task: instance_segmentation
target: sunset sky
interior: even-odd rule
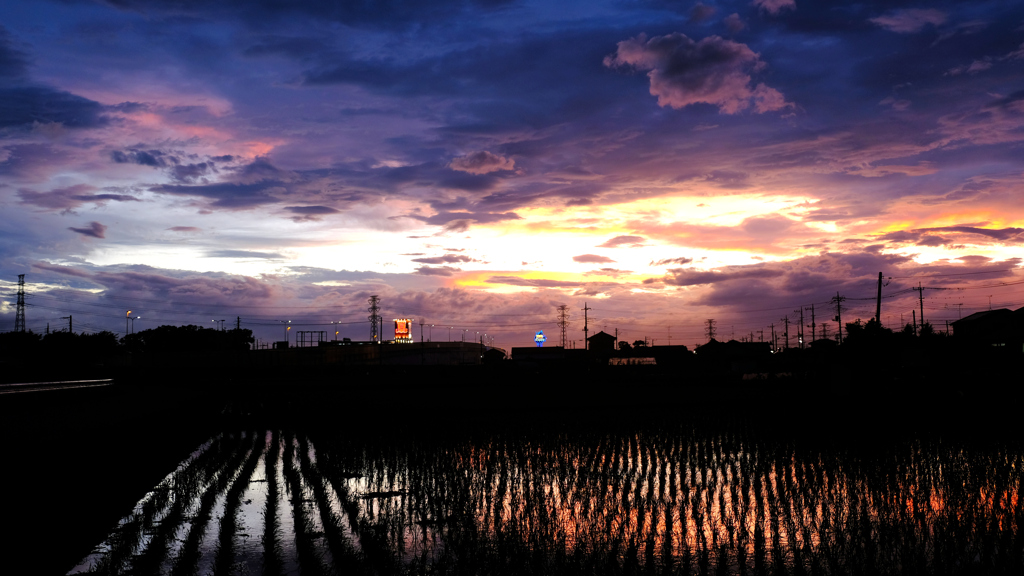
[[[366,297],[379,294],[384,318],[411,317],[437,340],[494,336],[497,347],[529,346],[537,329],[557,345],[556,306],[570,305],[570,338],[582,339],[584,302],[591,308],[590,333],[619,330],[620,339],[692,345],[704,341],[704,319],[716,318],[719,339],[759,336],[814,304],[819,328],[835,314],[830,298],[845,295],[843,321],[873,316],[876,275],[885,274],[883,324],[897,329],[919,305],[909,286],[949,289],[924,291],[926,319],[944,330],[946,322],[982,309],[1024,306],[1024,2],[673,1],[669,0],[292,2],[284,0],[43,0],[0,3],[0,275],[3,330],[13,329],[16,275],[27,274],[29,329],[62,328],[73,314],[76,331],[125,330],[125,312],[142,317],[133,329],[240,319],[263,340],[281,339],[282,323],[367,340]]]

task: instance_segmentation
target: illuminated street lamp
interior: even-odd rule
[[[131,311],[132,310],[128,310],[126,313],[126,336],[129,332],[129,322]]]
[[[448,327],[449,333],[449,343],[451,340],[451,330],[454,328],[451,326]]]
[[[291,321],[290,320],[286,321],[282,320],[278,322],[280,322],[284,324],[283,329],[284,327],[284,339],[286,342],[289,340],[288,335],[288,331],[289,333],[291,327],[286,325],[291,323]]]
[[[137,316],[135,317],[131,317],[131,332],[133,335],[134,331],[134,321],[138,319],[141,319],[141,317]]]
[[[430,326],[429,324],[428,335],[428,341],[432,341],[432,329],[434,326],[432,323]]]

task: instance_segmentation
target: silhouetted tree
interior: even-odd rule
[[[624,341],[619,341],[618,344],[618,349],[621,350],[630,350],[631,346],[628,342]]]
[[[236,329],[224,331],[201,327],[196,325],[178,326],[163,325],[156,328],[141,331],[122,338],[121,343],[129,352],[150,354],[171,353],[246,351],[254,340],[250,329]]]

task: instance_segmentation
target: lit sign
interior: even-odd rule
[[[395,327],[395,337],[394,339],[395,343],[412,343],[411,330],[413,319],[394,319]]]
[[[544,331],[537,331],[534,340],[536,343],[537,347],[542,347],[544,343],[547,339],[543,332]]]

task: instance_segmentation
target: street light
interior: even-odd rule
[[[134,331],[134,321],[138,319],[141,319],[141,317],[137,316],[135,317],[131,317],[131,332],[133,335]]]
[[[454,328],[451,326],[448,327],[449,333],[449,343],[451,340],[451,330]]]
[[[126,313],[126,336],[129,332],[129,320],[131,312],[129,309]]]
[[[428,341],[432,341],[432,328],[435,325],[431,324],[429,329],[428,330]]]
[[[285,329],[283,331],[284,339],[287,343],[288,339],[288,331],[290,330],[290,326],[286,326],[292,322],[290,320],[286,321],[282,320],[278,322],[280,322],[284,324],[283,328]]]

